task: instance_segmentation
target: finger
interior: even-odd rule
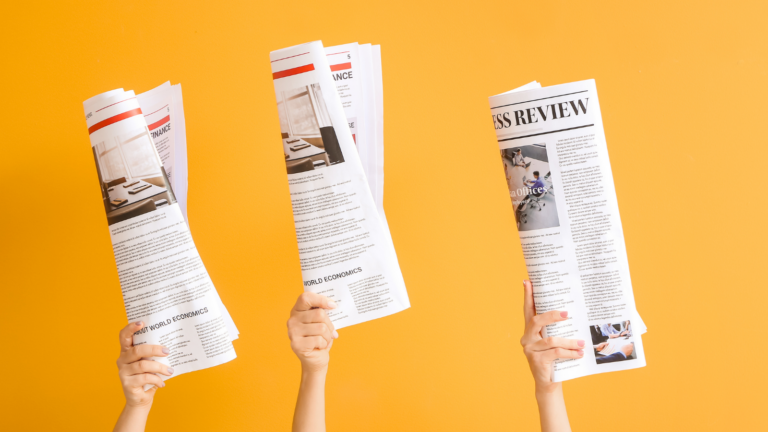
[[[546,326],[554,323],[566,320],[569,312],[563,311],[550,311],[545,313],[533,316],[529,321],[526,327],[526,336],[533,337],[540,334],[541,330]]]
[[[297,318],[298,322],[306,324],[315,323],[322,323],[326,324],[332,333],[338,338],[338,332],[335,331],[335,327],[327,313],[326,309],[313,309],[313,310],[294,312],[294,316]],[[289,321],[289,327],[291,324],[289,319]]]
[[[322,295],[307,291],[300,295],[294,307],[294,310],[299,311],[305,311],[314,308],[333,309],[337,307],[335,302]]]
[[[323,323],[313,323],[309,324],[303,324],[296,329],[296,335],[301,337],[316,336],[320,336],[324,338],[329,342],[333,339],[333,332],[328,328],[327,324]]]
[[[126,379],[126,387],[132,387],[137,388],[142,387],[148,384],[151,384],[159,388],[166,386],[162,379],[158,376],[154,374],[147,373],[145,374],[140,374],[131,376]]]
[[[142,329],[144,325],[142,321],[136,321],[138,322],[130,323],[127,325],[119,332],[119,336],[121,348],[121,353],[129,349],[133,346],[133,337],[134,333]]]
[[[553,349],[541,352],[542,360],[546,362],[550,362],[554,361],[558,359],[578,359],[582,358],[584,354],[583,350],[574,350],[559,348],[555,348]]]
[[[558,337],[547,337],[536,342],[530,345],[530,349],[534,351],[544,351],[556,348],[562,348],[572,350],[577,350],[581,349],[586,345],[584,340],[569,339]]]
[[[136,375],[144,373],[157,373],[169,376],[173,375],[174,369],[162,363],[150,360],[142,360],[126,365],[124,374],[128,376]]]
[[[324,309],[315,309],[313,312],[317,313],[317,319],[313,322],[320,322],[326,325],[329,330],[333,338],[338,338],[338,333],[335,329],[334,325],[330,319],[326,310]]]
[[[131,348],[121,354],[117,364],[129,364],[141,360],[142,358],[161,357],[165,357],[169,354],[169,350],[165,347],[159,345],[155,345],[141,344],[143,345],[138,345]]]
[[[532,283],[528,280],[523,280],[524,290],[524,306],[523,304],[524,312],[524,319],[527,324],[535,314],[535,308],[533,298]]]
[[[319,336],[307,336],[291,341],[294,346],[294,350],[303,351],[321,350],[326,348],[329,344],[323,337]]]

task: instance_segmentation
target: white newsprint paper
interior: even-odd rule
[[[536,312],[540,314],[552,310],[569,311],[568,320],[545,327],[544,335],[587,340],[584,358],[559,360],[554,365],[553,381],[558,382],[594,374],[642,367],[646,365],[641,335],[646,330],[636,310],[618,205],[602,122],[601,112],[594,79],[542,88],[536,81],[515,90],[489,98],[493,122],[528,273],[533,284]]]
[[[384,157],[383,136],[383,89],[380,46],[367,44],[350,43],[348,44],[325,48],[326,53],[348,123],[353,137],[367,181],[383,223],[387,224],[383,206]]]
[[[181,84],[171,85],[169,81],[151,90],[135,96],[141,109],[172,190],[184,219],[188,224],[187,213],[188,174],[186,134]],[[226,320],[231,341],[238,338],[239,332],[223,303],[219,303]],[[217,298],[219,293],[215,291]]]
[[[118,89],[93,97],[83,103],[100,190],[106,215],[128,320],[132,322],[142,320],[147,326],[135,334],[134,344],[157,344],[169,347],[169,357],[153,359],[175,368],[174,376],[218,365],[233,360],[236,356],[232,341],[236,336],[230,329],[234,327],[199,256],[155,146],[142,109],[133,91]]]
[[[177,200],[180,210],[187,220],[187,153],[184,112],[181,88],[181,84],[171,85],[169,81],[149,91],[136,95],[160,158]]]
[[[393,314],[411,307],[391,238],[378,210],[361,163],[327,55],[320,41],[271,52],[270,57],[280,123],[281,139],[293,209],[304,288],[327,296],[340,306],[328,314],[336,327],[341,328]]]

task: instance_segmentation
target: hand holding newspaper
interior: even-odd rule
[[[174,376],[226,363],[236,357],[232,341],[237,338],[237,330],[223,305],[195,247],[167,172],[155,147],[160,147],[169,167],[182,168],[183,189],[186,194],[186,165],[183,114],[180,87],[167,84],[138,97],[131,91],[115,90],[98,95],[83,103],[104,208],[107,218],[128,321],[142,321],[147,325],[134,336],[134,345],[147,343],[166,346],[170,351],[169,357],[154,359],[174,368]],[[151,108],[143,108],[141,102],[148,104]],[[151,119],[149,128],[145,118]]]
[[[354,82],[343,84],[336,82],[329,61],[333,63],[335,71],[353,71],[353,58],[358,51],[356,44],[334,48],[333,52],[326,51],[319,41],[272,52],[270,56],[281,130],[283,149],[288,177],[305,289],[325,295],[340,305],[329,315],[337,329],[396,313],[410,306],[392,241],[378,205],[374,201],[374,193],[355,147],[355,140],[359,131],[361,140],[375,143],[377,132],[371,133],[371,126],[376,124],[376,114],[371,115],[366,102],[366,88],[376,91],[374,87]],[[376,171],[376,150],[369,145],[357,147],[361,154],[374,155],[365,159],[373,162],[368,173]],[[365,84],[372,75],[364,73],[367,62],[361,62],[359,76]]]
[[[641,334],[646,332],[645,326],[636,311],[618,206],[602,123],[600,108],[594,81],[590,80],[542,88],[536,81],[489,99],[506,180],[528,272],[534,288],[534,303],[538,314],[553,310],[567,311],[569,319],[546,327],[543,335],[591,340],[594,349],[587,349],[582,359],[564,359],[554,363],[553,381],[558,382],[592,374],[643,367],[645,363]]]

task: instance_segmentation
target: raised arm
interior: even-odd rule
[[[585,341],[554,337],[542,338],[541,331],[547,325],[567,319],[567,312],[551,311],[538,315],[536,314],[533,297],[533,288],[530,281],[524,280],[524,315],[526,324],[521,343],[535,381],[535,393],[539,409],[541,428],[542,432],[567,432],[571,431],[567,414],[561,383],[552,382],[552,364],[557,359],[575,359],[582,358]]]
[[[293,432],[322,432],[326,431],[325,422],[325,402],[324,398],[325,384],[329,360],[329,352],[335,339],[339,336],[325,310],[336,308],[336,303],[324,296],[310,292],[305,292],[300,296],[292,310],[287,325],[292,349],[301,362],[302,370],[301,381],[293,421]]]
[[[169,376],[173,375],[173,369],[161,363],[146,359],[152,357],[166,357],[169,353],[167,348],[157,345],[149,345],[145,344],[133,346],[133,334],[145,326],[141,321],[129,324],[121,330],[119,335],[121,348],[120,356],[117,361],[118,371],[126,401],[125,405],[114,428],[114,432],[144,432],[149,412],[152,406],[154,396],[158,388],[162,388],[166,385],[157,374]],[[151,384],[155,386],[146,391],[142,388],[147,384]]]

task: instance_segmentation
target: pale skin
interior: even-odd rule
[[[557,337],[543,338],[541,334],[544,327],[550,324],[567,320],[568,315],[567,311],[551,311],[541,314],[536,314],[533,297],[533,287],[530,281],[524,280],[524,316],[526,324],[521,343],[535,382],[535,393],[539,409],[541,428],[542,432],[567,432],[571,431],[566,409],[561,383],[552,382],[552,363],[558,359],[579,359],[583,357],[585,340],[566,339]]]
[[[158,362],[148,359],[152,357],[165,357],[169,355],[169,350],[162,346],[144,344],[133,346],[133,334],[145,326],[141,321],[129,324],[119,332],[120,346],[120,355],[117,361],[118,372],[126,401],[123,409],[114,428],[114,432],[139,432],[144,431],[155,394],[159,388],[163,388],[165,384],[157,374],[168,376],[173,375],[173,369]],[[155,386],[144,392],[144,386],[148,384]]]
[[[328,316],[326,311],[337,307],[336,303],[324,296],[310,292],[305,292],[300,296],[291,311],[287,325],[288,335],[291,342],[291,348],[301,362],[302,374],[292,427],[293,432],[326,432],[325,419],[325,384],[329,360],[329,352],[334,342],[339,336]]]

